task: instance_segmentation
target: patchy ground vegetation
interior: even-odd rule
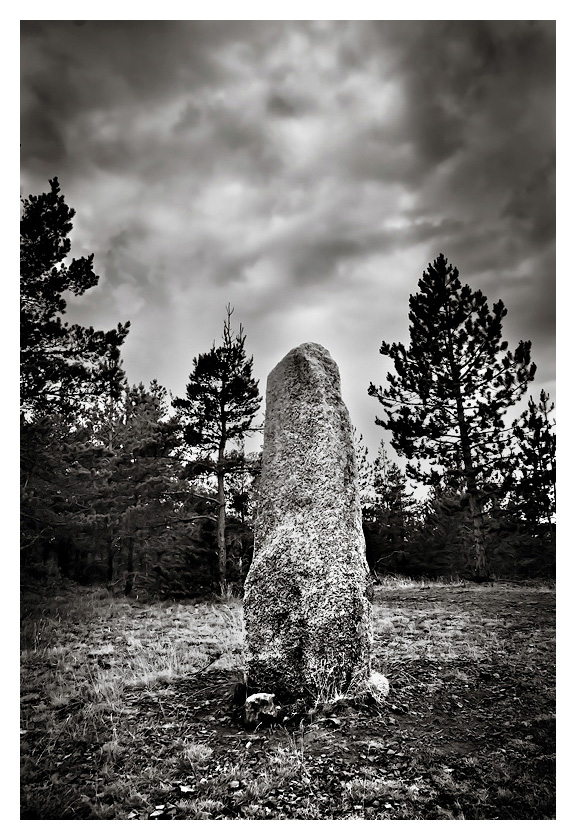
[[[296,723],[247,733],[241,726],[232,695],[243,668],[242,611],[239,601],[141,604],[127,599],[112,599],[106,591],[75,587],[41,595],[25,591],[22,603],[22,808],[21,819],[249,819],[550,820],[555,818],[554,590],[544,585],[417,584],[396,580],[377,587],[374,606],[375,668],[388,676],[392,691],[383,707],[351,705],[343,700],[320,704]]]

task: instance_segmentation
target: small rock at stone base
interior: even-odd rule
[[[245,723],[249,726],[255,726],[259,723],[267,723],[277,719],[280,709],[276,704],[276,699],[274,694],[261,692],[250,695],[246,700],[244,704],[244,717]]]

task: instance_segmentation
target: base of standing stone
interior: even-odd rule
[[[300,704],[304,701],[305,708],[342,701],[360,701],[368,699],[378,705],[384,702],[389,695],[390,687],[388,679],[383,675],[377,672],[371,672],[368,678],[352,679],[346,690],[339,690],[338,687],[328,681],[318,681],[316,691],[311,691],[297,697],[284,692],[283,702],[289,705]],[[252,686],[247,690],[257,696],[277,696],[259,693],[260,689],[256,686]],[[282,687],[279,691],[282,695]]]
[[[350,710],[356,710],[371,706],[381,707],[385,702],[390,690],[389,682],[385,676],[373,671],[369,678],[359,682],[346,693],[330,697],[320,697],[313,701],[301,699],[280,706],[276,705],[275,694],[256,694],[246,700],[246,707],[243,717],[243,722],[246,728],[252,728],[256,725],[271,725],[278,724],[291,728],[316,721],[320,721],[338,727],[341,723],[342,716],[346,716]],[[267,704],[270,699],[272,701],[273,715],[259,716],[260,707],[263,701]],[[248,714],[249,700],[252,704]],[[253,713],[252,705],[257,713]]]
[[[308,667],[305,673],[299,672],[299,682],[279,677],[280,666],[274,661],[267,667],[260,662],[256,668],[252,659],[250,671],[246,675],[249,693],[271,692],[284,704],[292,704],[298,701],[303,701],[310,706],[343,698],[358,698],[367,694],[373,694],[375,701],[383,692],[372,683],[371,678],[367,676],[367,670],[363,668],[350,672],[338,659],[330,665],[324,658],[320,657],[316,666]],[[255,673],[259,678],[259,683],[254,682]]]

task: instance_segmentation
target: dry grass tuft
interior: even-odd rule
[[[542,586],[432,584],[396,578],[377,588],[374,606],[374,668],[390,680],[390,694],[382,703],[363,708],[342,702],[342,709],[304,717],[298,728],[243,731],[232,710],[230,689],[244,668],[242,604],[231,592],[210,603],[166,603],[145,605],[119,598],[113,601],[105,591],[76,588],[66,593],[27,599],[22,612],[22,819],[410,819],[554,819],[554,668],[553,588]],[[318,707],[340,698],[330,668],[318,663]]]

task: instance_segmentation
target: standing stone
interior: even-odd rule
[[[248,684],[252,691],[274,692],[282,703],[298,699],[326,699],[365,687],[370,677],[371,626],[370,577],[365,555],[352,429],[348,412],[341,398],[339,369],[327,351],[318,344],[306,343],[290,351],[268,376],[263,456],[255,534],[254,558],[246,580],[244,608],[246,631]]]

